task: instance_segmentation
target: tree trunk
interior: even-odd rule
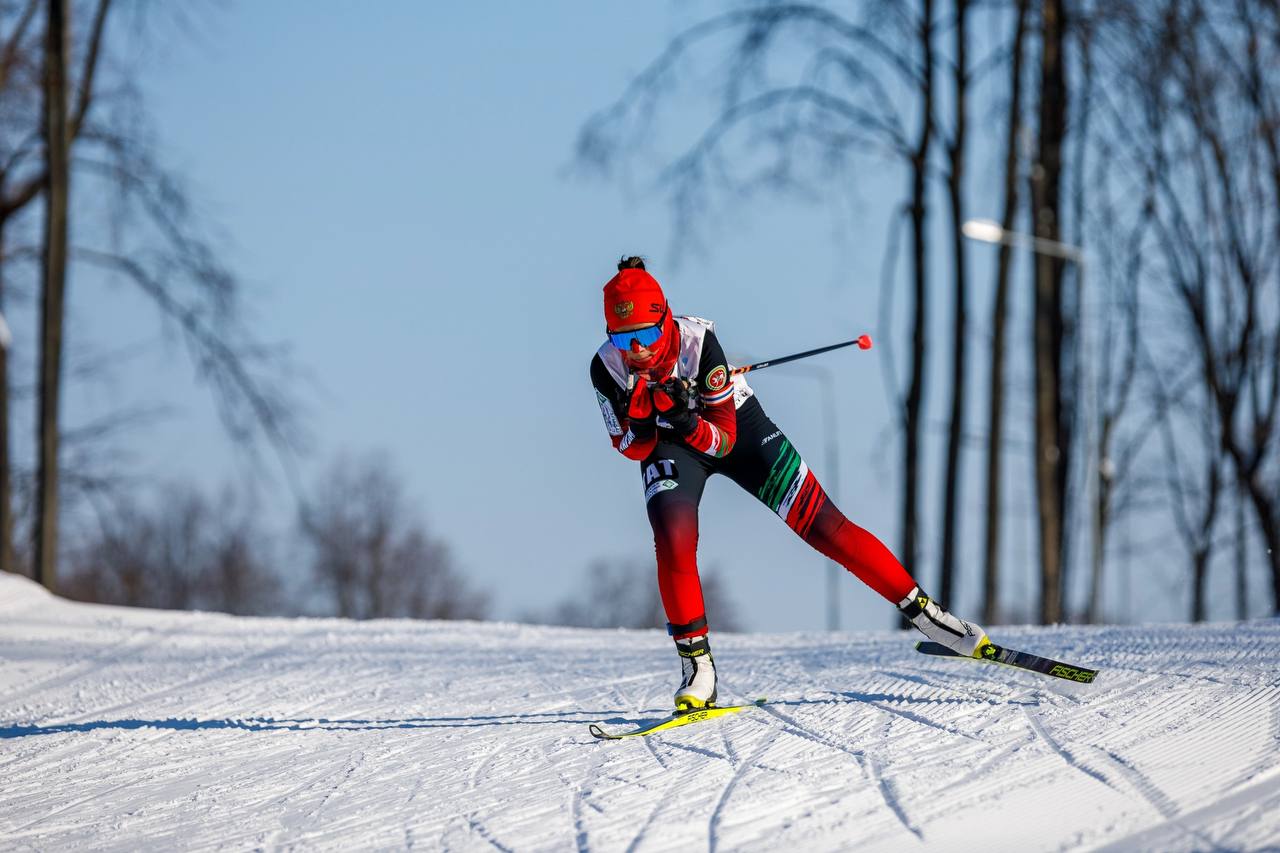
[[[1097,624],[1101,618],[1101,601],[1106,544],[1110,517],[1112,481],[1101,461],[1107,459],[1113,423],[1109,418],[1103,417],[1098,445],[1099,455],[1097,493],[1094,505],[1092,554],[1089,593],[1086,615],[1086,621],[1090,624]]]
[[[1248,583],[1247,574],[1248,560],[1246,516],[1246,491],[1241,483],[1236,489],[1236,564],[1235,571],[1236,579],[1235,599],[1236,619],[1242,621],[1248,618]]]
[[[1203,548],[1199,548],[1192,554],[1193,582],[1193,595],[1191,619],[1194,622],[1203,622],[1206,617],[1206,598],[1207,574],[1209,551]]]
[[[968,0],[955,0],[955,62],[953,75],[956,117],[949,153],[950,166],[947,179],[951,218],[952,247],[954,262],[954,310],[952,370],[952,396],[944,483],[943,538],[940,560],[940,595],[943,602],[955,602],[955,558],[958,535],[957,502],[962,475],[962,441],[964,428],[968,331],[967,326],[967,294],[966,241],[963,235],[963,184],[965,160],[967,94],[966,20]]]
[[[926,341],[928,332],[926,235],[927,213],[927,160],[932,138],[933,118],[933,52],[931,40],[934,21],[932,0],[923,0],[920,39],[922,53],[922,112],[920,133],[912,161],[910,215],[912,230],[914,316],[913,320],[911,378],[905,405],[904,479],[902,562],[906,571],[914,577],[916,573],[918,507],[923,398],[927,354]]]
[[[1248,487],[1259,520],[1271,570],[1273,598],[1273,615],[1280,615],[1280,516],[1277,512],[1280,508],[1274,495],[1269,492],[1259,476],[1249,478]]]
[[[1063,320],[1062,285],[1063,261],[1042,253],[1036,257],[1033,342],[1035,354],[1035,471],[1042,584],[1040,618],[1043,625],[1063,621],[1061,561],[1063,548],[1063,492],[1065,461],[1062,457],[1061,402]],[[1067,94],[1064,63],[1063,0],[1042,0],[1041,14],[1042,46],[1037,163],[1033,169],[1031,184],[1033,228],[1038,237],[1060,242],[1060,217],[1061,153],[1066,127]]]
[[[68,226],[69,168],[69,141],[67,123],[67,0],[49,0],[44,71],[44,130],[47,166],[45,182],[45,214],[39,391],[39,447],[35,557],[35,579],[52,591],[56,591],[59,504],[58,493],[59,408]]]
[[[0,571],[16,572],[17,568],[14,561],[12,514],[12,481],[9,428],[10,418],[9,408],[8,355],[8,346],[0,344]],[[0,318],[7,320],[4,313],[5,228],[8,221],[0,215]]]
[[[1193,596],[1192,609],[1192,622],[1203,622],[1207,615],[1207,574],[1213,553],[1213,536],[1216,520],[1219,497],[1221,493],[1221,456],[1216,456],[1208,460],[1206,482],[1207,499],[1197,532],[1197,539],[1192,550]]]
[[[999,622],[1000,537],[1003,434],[1003,411],[1005,388],[1005,357],[1011,248],[1002,242],[999,249],[992,322],[993,335],[989,386],[990,390],[988,428],[984,591],[985,595],[984,620],[987,625]],[[1018,0],[1016,25],[1012,49],[1009,120],[1006,137],[1004,194],[1001,227],[1012,231],[1018,207],[1019,160],[1018,148],[1021,131],[1021,95],[1023,51],[1029,0]]]

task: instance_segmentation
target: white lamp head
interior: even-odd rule
[[[1000,243],[1004,235],[1004,230],[997,222],[986,219],[971,219],[962,224],[962,233],[967,237],[973,239],[991,243]]]

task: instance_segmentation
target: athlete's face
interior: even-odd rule
[[[653,361],[657,354],[654,350],[644,346],[637,340],[633,338],[630,343],[630,348],[626,350],[621,350],[624,357],[633,368],[640,369],[648,367]],[[613,331],[620,333],[648,328],[653,324],[637,324],[619,328]],[[654,347],[659,345],[655,342]]]

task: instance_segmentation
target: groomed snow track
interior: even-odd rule
[[[919,656],[906,633],[717,636],[722,701],[769,696],[766,707],[645,739],[598,743],[586,732],[589,721],[617,728],[664,715],[677,668],[668,640],[657,632],[589,631],[488,623],[253,619],[78,605],[54,599],[23,578],[0,576],[0,850],[316,849],[579,850],[1273,850],[1280,849],[1280,621],[1209,625],[1000,630],[997,639],[1011,646],[1103,669],[1094,685],[1077,685],[995,666]]]

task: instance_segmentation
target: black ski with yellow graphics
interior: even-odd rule
[[[595,724],[589,724],[589,732],[598,739],[611,740],[639,736],[646,736],[654,733],[711,719],[728,714],[732,714],[763,705],[767,699],[761,698],[749,704],[726,706],[717,706],[686,712],[678,713],[670,717],[625,732],[611,733],[605,731]]]
[[[982,649],[982,657],[974,659],[1002,664],[1080,683],[1092,683],[1098,671],[1007,648],[988,642]],[[964,656],[938,643],[927,641],[916,642],[916,650],[925,654],[940,656],[964,658]]]

